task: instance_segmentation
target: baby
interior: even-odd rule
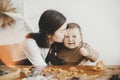
[[[58,57],[61,61],[62,65],[82,65],[86,63],[90,60],[92,62],[94,62],[98,59],[99,55],[98,53],[89,46],[90,45],[84,42],[83,41],[81,29],[79,25],[75,23],[69,23],[67,26],[66,30],[67,34],[64,39],[63,45],[62,46],[58,52],[57,55]]]

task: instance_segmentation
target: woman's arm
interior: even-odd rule
[[[41,65],[39,66],[46,66],[47,64],[46,65],[44,58],[43,60],[42,51],[43,53],[42,48],[39,48],[34,39],[29,38],[29,39],[24,40],[23,45],[23,47],[25,55],[28,59],[33,65],[37,66]],[[46,53],[47,53],[47,52],[46,51]]]

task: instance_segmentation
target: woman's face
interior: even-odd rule
[[[68,29],[66,30],[67,34],[64,39],[64,45],[68,48],[72,49],[78,47],[78,46],[80,43],[82,39],[82,35],[81,37],[80,32],[78,28],[74,28],[72,29]]]
[[[58,29],[54,34],[54,35],[51,36],[50,41],[51,41],[53,42],[51,43],[56,42],[62,43],[65,35],[66,35],[66,23]]]

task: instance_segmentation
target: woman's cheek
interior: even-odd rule
[[[63,42],[64,36],[60,34],[56,34],[55,36],[54,34],[53,41],[57,42],[61,42],[59,43]]]
[[[63,35],[59,35],[59,41],[62,42],[63,42],[64,36]]]

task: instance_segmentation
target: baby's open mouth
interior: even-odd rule
[[[75,44],[73,43],[67,43],[70,44]]]

